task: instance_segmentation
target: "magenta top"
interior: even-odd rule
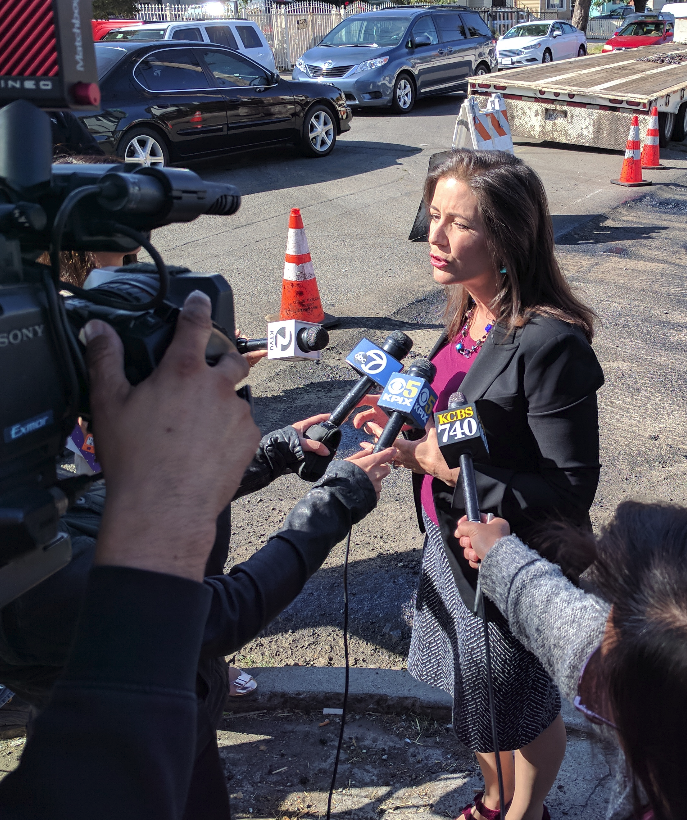
[[[437,353],[433,360],[437,370],[432,386],[438,395],[438,399],[435,409],[435,413],[447,409],[450,396],[459,389],[466,374],[479,355],[479,351],[468,357],[459,354],[455,348],[457,337]],[[421,503],[424,510],[431,520],[438,525],[438,520],[433,499],[431,487],[433,476],[425,473],[421,488]],[[471,347],[477,342],[468,335],[464,341],[465,347]]]

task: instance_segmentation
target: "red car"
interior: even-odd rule
[[[93,41],[100,41],[110,30],[122,28],[130,26],[140,25],[141,21],[137,20],[123,20],[112,19],[108,20],[92,20]]]
[[[673,22],[656,18],[646,18],[631,22],[616,31],[613,37],[607,41],[603,47],[602,52],[608,52],[635,48],[643,46],[657,45],[673,41],[673,32],[674,26]]]

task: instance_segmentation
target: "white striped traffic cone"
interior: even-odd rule
[[[630,131],[627,142],[625,156],[619,180],[611,180],[611,184],[616,184],[628,187],[635,187],[651,185],[651,181],[644,181],[642,178],[642,170],[640,154],[640,141],[638,116],[635,114],[632,118]]]
[[[666,169],[666,166],[660,163],[659,137],[659,132],[658,111],[655,105],[651,111],[650,123],[647,132],[646,139],[641,154],[641,165],[642,169],[654,170],[659,169]]]
[[[277,321],[294,320],[313,323],[328,327],[338,324],[338,318],[324,312],[323,310],[300,209],[294,207],[290,213],[288,235],[282,286],[281,310],[279,316],[267,316],[268,321]]]

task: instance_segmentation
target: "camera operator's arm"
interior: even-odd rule
[[[200,582],[214,535],[214,519],[233,495],[260,436],[246,404],[235,396],[235,384],[246,375],[247,366],[237,354],[226,355],[213,369],[205,364],[204,352],[210,333],[210,303],[206,296],[191,295],[181,313],[174,339],[159,367],[151,377],[133,389],[123,376],[121,343],[109,327],[99,322],[89,325],[89,359],[98,454],[108,480],[108,495],[97,549],[70,658],[48,706],[38,718],[17,770],[0,783],[0,813],[3,818],[68,818],[72,820],[171,820],[182,816],[194,759],[197,719],[196,672],[210,595]],[[203,425],[196,425],[199,395],[206,409]]]
[[[305,451],[327,456],[330,452],[323,443],[304,438],[304,431],[314,425],[327,419],[329,414],[321,414],[267,434],[261,439],[257,452],[245,472],[240,485],[234,497],[236,499],[266,487],[274,480],[295,470],[303,460]]]
[[[391,448],[373,455],[360,452],[345,461],[335,461],[330,464],[325,474],[291,510],[282,528],[257,552],[246,562],[234,566],[228,575],[217,575],[205,579],[205,584],[214,591],[203,644],[202,654],[208,657],[231,654],[253,638],[296,598],[309,578],[324,562],[332,548],[345,537],[352,526],[360,521],[375,507],[382,480],[390,471],[388,464],[397,453]]]

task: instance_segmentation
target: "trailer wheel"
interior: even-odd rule
[[[676,114],[669,112],[659,112],[659,146],[664,149],[668,144],[674,137],[676,121]]]
[[[548,49],[546,49],[544,53],[542,58],[542,62],[543,64],[550,63],[553,61],[552,52]]]
[[[681,104],[677,114],[674,130],[673,139],[679,142],[684,141],[687,136],[687,102]]]

